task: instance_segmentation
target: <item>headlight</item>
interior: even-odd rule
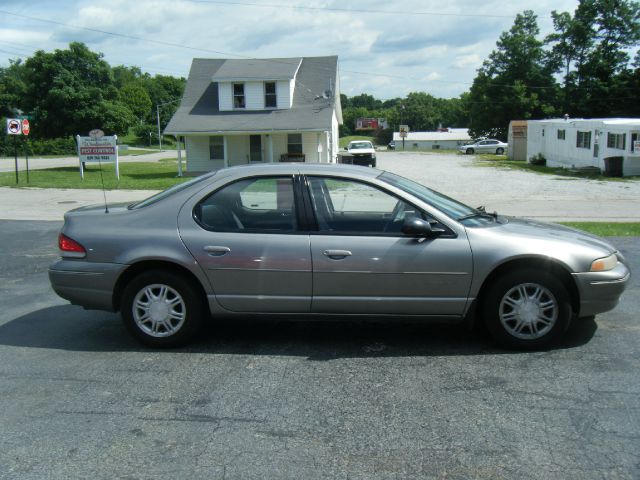
[[[606,257],[597,259],[592,262],[591,266],[590,271],[594,272],[607,271],[613,269],[617,265],[618,261],[617,257],[615,253]]]

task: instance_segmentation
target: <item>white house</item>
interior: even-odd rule
[[[408,132],[404,140],[405,150],[422,149],[457,149],[459,146],[469,142],[471,138],[466,128],[448,128],[441,131],[419,132]],[[396,149],[402,149],[402,139],[399,132],[394,132],[393,139],[396,144]]]
[[[548,166],[572,168],[596,167],[605,172],[609,157],[622,157],[622,172],[623,176],[640,175],[640,119],[609,118],[611,119],[555,119],[528,121],[527,146],[527,161],[540,154],[544,156]]]
[[[338,127],[342,121],[336,56],[321,57],[254,59],[194,59],[180,106],[163,132],[184,138],[187,157],[187,169],[191,172],[209,171],[235,165],[256,162],[300,161],[334,163],[337,159],[339,134]]]

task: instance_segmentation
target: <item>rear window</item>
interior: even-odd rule
[[[216,172],[211,172],[194,178],[188,181],[174,185],[165,190],[139,202],[133,203],[128,206],[129,209],[136,209],[145,207],[156,203],[175,194],[214,176]]]
[[[349,144],[349,148],[352,149],[362,149],[373,148],[372,144],[369,142],[356,142]]]

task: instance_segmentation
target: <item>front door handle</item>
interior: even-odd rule
[[[210,256],[215,256],[213,257],[222,256],[230,252],[232,250],[228,247],[222,246],[205,246],[204,249],[208,254]]]
[[[347,257],[352,255],[352,252],[347,250],[326,250],[322,253],[326,256],[332,259],[343,259]]]

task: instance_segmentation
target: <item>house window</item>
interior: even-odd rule
[[[607,138],[607,146],[608,148],[625,150],[626,146],[626,134],[622,134],[608,133]]]
[[[209,136],[209,152],[211,160],[224,160],[224,136]]]
[[[265,82],[264,87],[265,85],[265,108],[277,108],[276,83],[274,82]]]
[[[566,130],[562,129],[558,129],[557,132],[557,139],[561,140],[565,140],[566,132]]]
[[[233,83],[233,102],[234,108],[240,109],[245,108],[245,100],[244,83]]]
[[[584,132],[578,131],[577,134],[577,139],[576,146],[577,148],[581,148],[590,149],[591,143],[591,132]]]
[[[640,151],[638,152],[636,152],[636,147],[635,149],[636,143],[640,137],[640,135],[637,133],[632,133],[631,136],[631,152],[634,153],[640,153]]]
[[[287,153],[296,153],[303,154],[302,134],[288,134],[288,146]]]

